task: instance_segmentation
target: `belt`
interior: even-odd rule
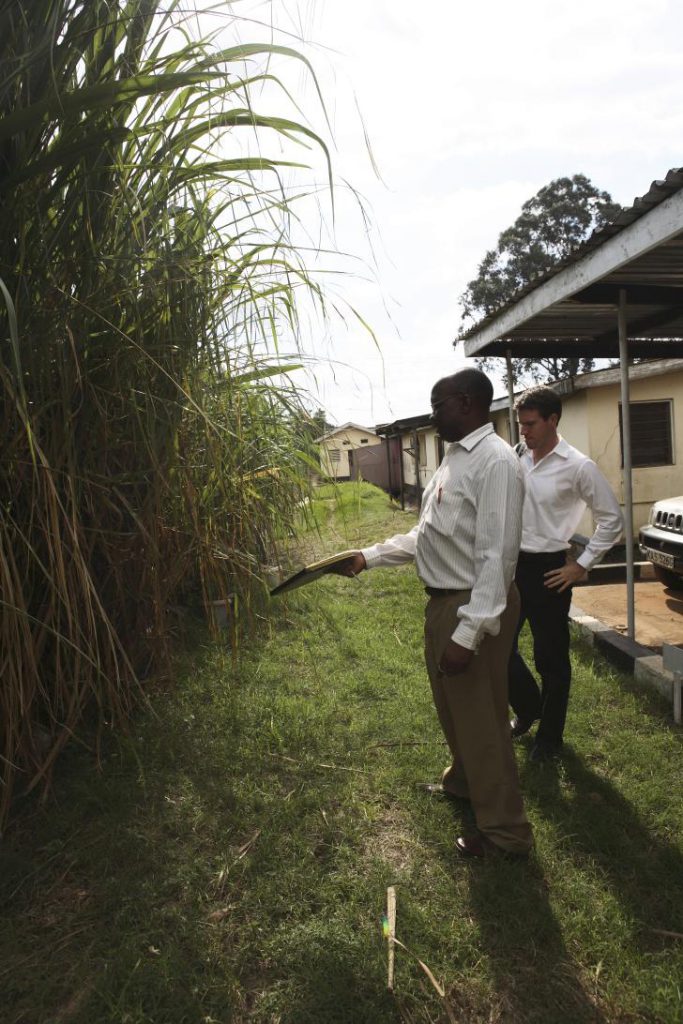
[[[469,589],[444,589],[426,586],[425,591],[429,596],[435,598],[453,596],[459,595],[465,593],[470,593]]]
[[[561,557],[566,557],[568,549],[562,549],[552,552],[528,552],[520,550],[518,556],[518,562],[533,562],[556,561]]]

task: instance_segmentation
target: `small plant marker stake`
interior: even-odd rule
[[[396,917],[396,893],[394,885],[387,888],[387,912],[388,932],[387,936],[388,944],[388,977],[387,986],[389,991],[393,991],[394,968],[395,948],[394,941],[395,937]]]

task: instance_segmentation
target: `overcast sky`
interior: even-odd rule
[[[352,316],[314,331],[306,345],[315,362],[315,377],[307,380],[332,421],[371,425],[427,411],[432,382],[464,364],[464,356],[451,347],[460,325],[459,297],[484,254],[518,215],[522,203],[553,178],[582,172],[624,206],[649,189],[651,181],[683,162],[683,5],[679,0],[517,0],[484,0],[477,5],[441,0],[307,0],[275,0],[249,8],[257,16],[307,40],[306,52],[316,68],[333,130],[335,176],[349,181],[363,196],[372,220],[369,238],[357,206],[341,186],[337,189],[336,243],[358,257],[357,272],[337,280],[332,292],[359,311],[376,332],[380,351]],[[294,84],[315,127],[324,128],[309,85],[301,73]],[[364,137],[364,125],[381,178],[374,173]]]

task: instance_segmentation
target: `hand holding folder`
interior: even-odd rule
[[[330,573],[338,572],[343,563],[351,560],[361,553],[357,550],[347,550],[309,564],[286,579],[271,590],[269,595],[273,596],[310,583],[324,575]]]

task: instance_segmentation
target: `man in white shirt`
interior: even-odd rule
[[[353,576],[364,569],[401,565],[413,559],[429,598],[425,615],[425,656],[438,718],[450,749],[451,762],[444,771],[441,784],[428,788],[456,798],[470,799],[479,833],[456,839],[456,848],[462,856],[481,857],[495,850],[525,856],[532,846],[532,833],[523,808],[509,726],[507,706],[507,667],[519,612],[519,599],[513,580],[521,533],[523,475],[515,452],[496,435],[488,418],[493,390],[487,375],[469,368],[437,382],[431,393],[432,417],[443,440],[450,443],[441,464],[425,489],[418,525],[409,532],[363,550],[340,567],[340,573]]]
[[[557,429],[562,410],[561,399],[551,387],[540,386],[527,390],[515,404],[523,443],[519,455],[526,481],[521,548],[515,578],[521,597],[521,612],[509,667],[510,702],[515,714],[510,726],[513,737],[522,736],[540,719],[530,756],[532,761],[546,761],[556,756],[562,745],[571,678],[569,651],[569,613],[573,583],[587,579],[587,572],[621,536],[623,521],[618,501],[596,464],[562,438]],[[596,530],[577,561],[566,559],[571,539],[587,506],[592,512]],[[516,638],[527,620],[533,637],[534,663],[541,680],[541,689],[519,652]]]

